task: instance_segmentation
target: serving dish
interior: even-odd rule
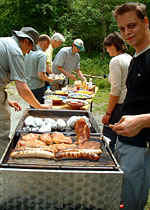
[[[58,75],[60,74],[49,74],[49,78],[50,78],[54,80],[64,80],[65,78],[66,77],[62,74]]]
[[[53,101],[53,105],[57,105],[62,103],[64,99],[68,98],[67,97],[59,95],[47,95],[49,96],[44,96],[44,99],[48,99],[46,100],[52,99]]]
[[[54,96],[55,95],[68,96],[68,91],[66,90],[56,90],[54,91],[53,92]]]
[[[54,96],[55,95],[66,96],[68,95],[68,91],[66,90],[57,90],[53,91]]]
[[[75,92],[78,93],[79,93],[91,95],[95,93],[94,92],[86,90],[79,90]]]
[[[89,104],[89,102],[84,100],[76,99],[64,99],[63,102],[68,105],[72,108],[74,109],[78,109],[84,106]]]
[[[79,93],[71,93],[67,95],[71,98],[78,99],[87,100],[85,99],[90,99],[93,97],[91,95]]]

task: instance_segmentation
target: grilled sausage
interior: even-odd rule
[[[68,159],[83,159],[92,160],[96,161],[100,159],[99,158],[100,156],[98,154],[92,153],[88,151],[76,150],[63,150],[59,151],[59,152],[55,154],[55,156],[57,160]]]
[[[31,149],[31,150],[18,151],[14,151],[10,154],[11,158],[15,159],[20,158],[40,158],[53,159],[55,157],[54,153],[48,151],[38,150]]]

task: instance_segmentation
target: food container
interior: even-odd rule
[[[26,210],[30,209],[37,210],[73,209],[86,210],[84,209],[97,210],[111,210],[109,209],[118,210],[119,208],[123,173],[120,168],[115,158],[111,152],[104,137],[99,134],[101,133],[91,133],[90,139],[101,141],[103,152],[98,162],[74,160],[55,161],[39,159],[26,159],[10,160],[10,154],[20,137],[20,134],[16,129],[14,135],[10,141],[4,153],[2,158],[0,171],[1,175],[0,184],[1,184],[0,201],[0,210],[7,210],[13,209],[22,210]],[[39,116],[43,117],[51,114],[56,116],[56,112],[50,113],[53,111],[45,110],[28,110],[24,116],[29,115]],[[57,114],[63,117],[68,115],[71,116],[71,112],[62,111]],[[19,122],[17,128],[21,126],[24,122]],[[81,111],[74,111],[77,113],[81,116]],[[82,113],[87,115],[87,113],[82,112]],[[23,121],[22,117],[21,121]]]
[[[53,104],[53,100],[51,99],[45,99],[44,101],[44,105],[45,104],[52,106]]]
[[[67,89],[65,90],[57,90],[53,91],[54,96],[55,95],[68,96],[68,92]]]
[[[50,99],[51,100],[53,101],[53,105],[59,105],[64,102],[62,101],[67,98],[65,96],[57,95],[48,95],[43,97],[45,102],[47,99],[47,103]]]
[[[92,97],[92,96],[88,94],[78,93],[70,93],[68,96],[68,97],[76,99],[83,99],[81,100],[91,99]]]
[[[90,131],[92,133],[99,133],[101,132],[91,112],[87,111],[80,110],[76,111],[78,110],[56,110],[50,109],[52,110],[34,109],[26,109],[23,114],[23,115],[20,120],[16,128],[16,133],[25,132],[23,129],[24,125],[25,126],[24,122],[25,120],[28,116],[37,117],[42,119],[51,118],[55,120],[62,119],[66,122],[67,122],[70,117],[75,116],[80,116],[87,117],[89,120],[91,124]],[[68,135],[73,134],[75,133],[74,128],[72,131],[67,125],[65,132]]]
[[[74,81],[74,86],[76,90],[79,90],[82,86],[82,81],[81,80],[78,80]]]
[[[80,108],[89,104],[89,102],[84,100],[74,99],[67,99],[63,100],[63,102],[71,107],[71,108],[76,109],[80,109]]]

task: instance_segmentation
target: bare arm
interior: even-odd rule
[[[53,73],[51,69],[50,64],[49,66],[47,62],[46,67],[46,71],[48,74],[52,74]]]
[[[77,69],[76,72],[79,77],[80,78],[85,81],[86,81],[86,79],[82,73],[81,70]]]
[[[54,80],[50,78],[45,74],[47,73],[42,72],[38,72],[38,76],[41,80],[49,82],[52,82]]]
[[[107,107],[107,111],[106,112],[110,114],[107,114],[105,113],[102,119],[102,123],[105,124],[109,124],[109,119],[110,121],[111,114],[115,107],[118,101],[119,97],[120,96],[114,96],[110,94],[109,97],[109,99]]]
[[[142,114],[140,115],[131,115],[133,116],[129,115],[123,116],[119,122],[115,124],[114,128],[113,126],[113,131],[117,131],[115,132],[119,135],[131,137],[136,136],[141,130],[141,129],[150,127],[150,114]]]
[[[8,99],[8,102],[9,106],[14,108],[16,112],[17,111],[21,111],[21,107],[18,103],[17,101],[12,101]]]
[[[15,84],[18,92],[21,97],[29,104],[34,107],[38,109],[48,109],[52,107],[44,104],[40,104],[37,99],[36,99],[31,91],[25,82],[22,82],[15,80]]]
[[[62,73],[69,78],[73,80],[76,80],[77,79],[75,75],[73,74],[68,73],[67,71],[60,66],[57,66],[57,69]]]

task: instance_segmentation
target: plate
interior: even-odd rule
[[[79,93],[72,93],[68,95],[70,98],[79,99],[85,100],[86,99],[90,99],[93,97],[91,95]]]
[[[75,92],[78,93],[79,93],[91,95],[95,93],[94,92],[86,90],[79,90]]]
[[[67,97],[58,95],[47,95],[49,96],[44,96],[44,99],[52,99],[53,101],[53,105],[57,105],[62,103],[64,99],[68,98]]]
[[[54,91],[53,92],[54,95],[58,95],[67,96],[68,95],[68,91],[58,90]]]
[[[60,74],[49,74],[49,78],[50,78],[54,80],[64,80],[65,78],[66,77],[62,74],[58,75]]]
[[[63,102],[68,105],[72,108],[74,109],[78,109],[84,106],[89,104],[89,102],[84,100],[76,99],[64,99]]]

